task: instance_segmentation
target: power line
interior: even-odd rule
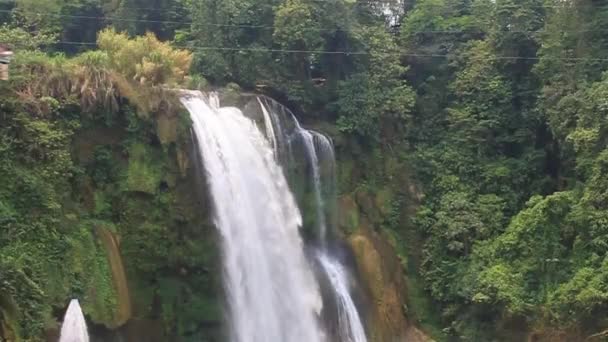
[[[415,9],[418,5],[419,8],[426,7],[454,7],[460,4],[449,3],[449,0],[444,3],[426,3],[423,1],[399,1],[394,5],[386,1],[387,7],[398,8],[405,8],[409,6],[409,10]],[[557,5],[543,4],[536,5],[532,4],[524,8],[540,9],[544,8],[548,9],[555,8],[603,8],[608,7],[608,5],[580,4],[558,4]],[[166,8],[140,7],[123,7],[119,6],[110,10],[120,10],[149,11],[154,12],[170,12],[170,10]],[[508,8],[519,8],[524,7],[518,4],[502,4],[499,6],[493,2],[492,3],[488,2],[487,4],[493,7]],[[377,0],[359,0],[354,3],[354,5],[366,4],[371,5],[381,5],[381,2]],[[190,9],[190,6],[179,4],[181,3],[176,3],[177,6],[172,9],[175,10],[186,10]],[[320,3],[336,3],[339,1],[331,0],[307,0],[310,1]],[[16,0],[10,1],[2,0],[0,4],[17,4]],[[463,8],[472,8],[476,5],[471,5]],[[99,8],[104,9],[103,4]]]
[[[71,15],[37,12],[29,12],[35,15],[57,17],[64,18],[85,19],[92,20],[115,21],[147,23],[168,24],[193,24],[205,26],[230,27],[243,28],[271,29],[275,29],[273,26],[263,25],[234,24],[197,23],[192,21],[182,21],[160,20],[135,19],[119,17],[108,17],[77,15]],[[0,13],[12,13],[12,10],[0,10]],[[313,30],[326,31],[335,31],[330,29],[315,29]]]
[[[497,5],[494,1],[485,3],[493,8],[520,8],[543,9],[558,9],[563,8],[567,9],[572,8],[604,8],[608,7],[608,5],[578,4],[568,4],[550,5],[546,4],[522,6],[514,3],[510,4],[503,4]],[[450,0],[446,0],[446,3],[435,3],[413,2],[403,2],[404,6],[414,6],[410,10],[418,8],[429,7],[455,7],[460,4],[449,3]],[[463,7],[463,9],[467,9],[477,7],[483,7],[485,6],[470,5],[467,7]]]
[[[117,11],[121,10],[138,11],[163,12],[170,13],[175,10],[189,10],[193,7],[183,5],[176,3],[178,6],[171,8],[167,8],[133,7],[124,7],[120,6],[113,8],[106,8],[102,5],[97,8],[104,10]],[[18,1],[14,0],[15,1],[0,1],[0,5],[6,4],[7,5],[12,5],[10,4],[16,5]],[[330,3],[333,1],[321,0],[309,0],[309,1]]]
[[[403,51],[394,52],[390,51],[338,51],[316,50],[283,49],[261,48],[231,47],[206,46],[197,47],[175,46],[175,48],[186,49],[193,51],[240,51],[257,52],[280,53],[301,53],[320,54],[343,55],[369,55],[376,54],[406,57],[425,58],[449,58],[456,56],[453,54],[424,54],[410,53]],[[535,57],[513,56],[484,56],[478,58],[469,56],[469,59],[478,60],[550,60],[573,61],[585,61],[608,62],[608,58],[571,57]],[[89,42],[59,41],[54,44],[77,45],[97,46],[97,43]]]
[[[110,21],[136,22],[143,23],[172,24],[199,25],[203,26],[222,27],[258,29],[263,29],[274,30],[274,26],[262,25],[232,24],[199,23],[191,21],[150,20],[142,19],[134,19],[118,17],[103,17],[95,16],[73,15],[58,14],[37,12],[29,12],[32,14],[43,16],[48,16],[64,18],[85,19],[91,20]],[[553,30],[549,31],[545,30],[499,30],[499,32],[508,33],[543,33],[550,32],[573,33],[600,32],[608,32],[608,29],[580,30]],[[422,30],[420,31],[413,31],[408,33],[415,34],[449,34],[472,33],[482,34],[486,32],[470,30]],[[308,30],[322,32],[334,32],[342,29],[338,27],[332,29],[326,28],[313,28]],[[12,13],[12,10],[0,10],[0,13]]]

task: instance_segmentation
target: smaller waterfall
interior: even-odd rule
[[[319,165],[316,167],[319,174],[319,182],[318,191],[321,197],[321,201],[318,208],[324,212],[323,216],[326,227],[336,227],[337,200],[336,175],[336,163],[333,143],[326,135],[312,131],[315,151]],[[322,239],[328,239],[325,235]],[[324,234],[327,235],[327,230]]]
[[[346,270],[339,261],[330,257],[325,253],[318,253],[317,258],[325,271],[334,289],[338,303],[338,315],[339,335],[341,342],[367,342],[366,335],[356,307],[351,297],[349,290],[349,276]]]
[[[291,153],[291,145],[289,139],[287,138],[292,127],[290,127],[290,122],[285,122],[292,118],[291,113],[285,113],[283,107],[275,101],[265,97],[257,97],[257,101],[262,110],[263,117],[266,135],[272,146],[277,160],[283,164],[288,162],[289,156]]]
[[[85,319],[78,301],[79,300],[73,299],[70,303],[64,318],[59,342],[89,342],[89,338]]]
[[[329,138],[320,133],[301,127],[297,119],[289,110],[277,103],[270,100],[257,98],[261,107],[267,136],[275,151],[275,156],[280,155],[282,150],[290,154],[288,160],[294,158],[291,144],[295,141],[300,144],[311,170],[308,176],[312,178],[312,190],[315,204],[316,224],[321,250],[317,252],[317,260],[326,274],[335,294],[338,316],[338,334],[341,342],[367,342],[364,328],[358,312],[350,293],[350,278],[347,270],[338,259],[330,256],[327,244],[328,227],[334,227],[335,214],[337,195],[336,196],[335,172],[336,164],[333,144]],[[282,125],[281,123],[290,120],[291,125]]]
[[[260,105],[262,109],[264,118],[266,133],[266,135],[272,146],[273,150],[275,153],[275,158],[276,156],[278,160],[278,145],[276,135],[274,131],[274,125],[272,120],[268,111],[260,99],[261,98],[257,98],[258,102]]]
[[[322,244],[325,244],[327,233],[327,226],[325,212],[325,202],[322,195],[320,165],[318,156],[316,150],[314,140],[315,136],[320,135],[318,133],[302,129],[298,124],[297,133],[299,134],[303,141],[305,149],[311,164],[314,192],[316,207],[317,223],[319,227],[319,238]]]

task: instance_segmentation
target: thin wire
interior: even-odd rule
[[[110,8],[109,10],[114,11],[122,10],[137,11],[164,12],[171,13],[176,10],[188,10],[192,9],[191,7],[186,5],[182,5],[178,3],[175,4],[179,5],[172,8],[155,8],[129,7],[125,7],[119,6],[114,8]],[[13,4],[17,4],[16,0],[12,1],[0,1],[0,5],[6,4],[7,5]],[[309,0],[316,2],[323,2],[330,3],[330,1],[320,0]],[[103,10],[107,10],[102,4],[99,8]]]
[[[608,7],[608,5],[579,4],[571,4],[549,5],[535,5],[523,6],[516,4],[502,4],[499,6],[494,2],[488,2],[487,4],[495,8],[518,8],[525,7],[523,8],[542,9],[567,8],[601,8]],[[460,5],[453,3],[448,3],[449,0],[446,0],[446,3],[429,3],[403,2],[404,6],[410,5],[414,7],[409,10],[415,9],[417,5],[419,8],[426,7],[452,7]],[[482,6],[477,6],[474,4],[468,8],[479,7],[484,7]]]
[[[377,51],[337,51],[315,50],[278,49],[260,48],[219,47],[212,46],[194,47],[190,48],[183,46],[175,46],[173,47],[195,51],[238,51],[261,52],[292,53],[326,54],[337,55],[370,55],[375,54],[406,57],[431,58],[450,58],[456,56],[452,54],[422,54],[410,53],[402,51],[397,52]],[[468,59],[495,60],[551,60],[574,61],[589,61],[608,62],[608,58],[569,57],[535,57],[513,56],[486,56],[478,58],[472,57]],[[55,44],[96,46],[98,43],[88,42],[60,41]]]
[[[261,29],[276,29],[272,26],[262,25],[227,24],[203,23],[199,23],[191,21],[180,21],[158,20],[135,19],[116,17],[107,17],[57,14],[37,12],[29,12],[32,14],[43,16],[48,16],[66,18],[86,19],[90,20],[113,21],[136,22],[143,23],[190,24],[205,26],[242,28]],[[498,32],[511,33],[544,33],[549,32],[572,33],[599,32],[608,32],[608,28],[604,29],[584,30],[553,30],[549,31],[545,30],[501,30]],[[475,33],[482,34],[482,31],[466,30],[423,30],[419,31],[407,32],[413,34],[448,34],[471,33]],[[333,29],[323,28],[309,28],[310,31],[327,32],[334,32],[342,29],[337,27]],[[12,13],[12,10],[0,10],[0,13]]]
[[[265,25],[253,25],[231,24],[198,23],[191,21],[182,21],[160,20],[134,19],[118,17],[103,17],[95,16],[73,15],[57,14],[51,13],[33,12],[29,13],[42,16],[48,16],[64,18],[87,19],[93,20],[116,21],[133,22],[148,23],[171,24],[194,24],[206,26],[228,27],[249,28],[255,28],[274,29],[274,27]],[[0,10],[0,13],[12,13],[12,10]],[[314,29],[316,30],[333,31],[329,29]]]
[[[429,3],[419,2],[397,1],[393,7],[397,6],[403,8],[407,6],[413,6],[414,10],[417,6],[422,7],[440,7],[455,6],[459,4],[451,3]],[[531,5],[525,7],[532,8],[584,8],[591,7],[595,8],[608,7],[608,5],[578,4],[571,4],[549,5],[541,4],[543,5]],[[168,11],[167,9],[157,8],[126,7],[125,7],[117,7],[116,9],[151,11]],[[379,1],[375,0],[359,0],[354,4],[358,6],[361,2],[365,2],[368,4],[379,4]],[[311,1],[321,3],[335,3],[338,1],[332,0],[309,0]],[[523,6],[516,4],[502,4],[501,7],[507,7],[518,8]],[[0,1],[0,4],[16,4],[17,0],[11,1]],[[189,9],[189,6],[178,4],[179,5],[178,9]],[[489,5],[495,6],[497,3],[489,3]],[[388,7],[391,7],[390,3]]]

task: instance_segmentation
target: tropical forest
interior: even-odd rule
[[[0,0],[0,342],[586,342],[608,341],[608,1],[598,0]]]

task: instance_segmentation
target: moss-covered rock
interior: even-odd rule
[[[6,294],[0,293],[0,340],[19,342],[21,341],[20,336],[20,329],[18,321],[18,309],[12,298]]]
[[[387,240],[373,232],[369,228],[364,226],[355,234],[350,237],[349,241],[354,253],[357,265],[364,283],[367,287],[371,296],[373,304],[372,310],[371,335],[371,341],[393,341],[422,342],[432,340],[418,329],[407,319],[406,292],[403,276],[397,254]]]
[[[162,145],[167,145],[176,142],[178,138],[178,117],[176,113],[166,112],[162,112],[156,117],[157,135]]]
[[[412,180],[404,157],[390,149],[382,150],[361,144],[353,137],[349,139],[343,139],[337,144],[339,197],[338,203],[339,207],[338,225],[341,231],[346,235],[354,253],[363,284],[367,288],[373,304],[372,309],[371,335],[374,341],[427,341],[430,337],[415,327],[421,323],[417,311],[423,309],[417,296],[426,295],[419,282],[411,282],[416,278],[419,259],[416,254],[419,249],[415,244],[417,233],[409,222],[415,213],[420,193]],[[407,286],[414,286],[411,292]]]
[[[351,195],[345,195],[338,198],[338,207],[340,214],[338,218],[338,224],[341,231],[349,234],[356,232],[359,226],[359,213],[357,205]]]
[[[129,162],[127,170],[125,187],[127,191],[138,192],[150,194],[154,194],[157,190],[163,176],[163,172],[162,165],[156,152],[147,147],[141,143],[135,143],[130,146],[128,151],[129,157]]]
[[[115,328],[124,325],[130,319],[132,314],[131,303],[131,298],[129,292],[128,283],[117,238],[113,232],[105,227],[101,226],[96,226],[96,233],[102,244],[105,250],[110,268],[113,283],[116,296],[116,305],[112,321],[109,325],[110,328]]]
[[[400,340],[404,338],[407,324],[402,308],[402,300],[400,292],[399,284],[392,283],[390,278],[387,277],[389,270],[386,269],[383,257],[370,238],[364,232],[353,235],[350,239],[350,243],[356,256],[357,265],[365,284],[369,289],[373,302],[373,318],[371,334],[373,341],[377,341]]]

